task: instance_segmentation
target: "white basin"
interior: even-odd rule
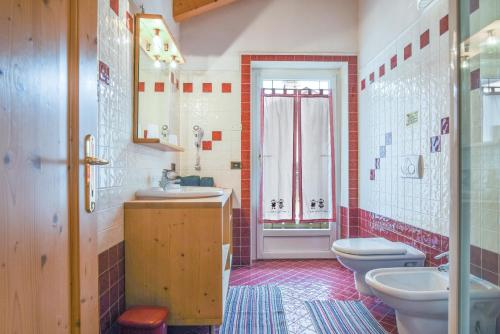
[[[141,200],[150,199],[156,200],[169,199],[178,199],[195,198],[199,198],[214,197],[223,195],[223,189],[214,187],[201,187],[181,186],[183,187],[174,188],[163,190],[162,188],[158,187],[142,190],[137,191],[135,194],[137,199],[143,199]]]
[[[439,272],[437,268],[425,267],[417,268],[384,268],[372,270],[367,273],[365,278],[366,282],[371,288],[375,295],[382,299],[388,305],[395,309],[399,334],[414,334],[418,333],[435,334],[447,333],[448,319],[449,279],[447,272]],[[486,281],[471,275],[470,283],[471,333],[475,333],[474,329],[479,320],[481,333],[496,333],[496,319],[500,314],[500,288]]]

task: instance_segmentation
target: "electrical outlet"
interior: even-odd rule
[[[239,161],[231,161],[230,166],[231,169],[241,169],[241,162]]]

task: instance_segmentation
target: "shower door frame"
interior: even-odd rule
[[[335,258],[330,249],[331,244],[337,237],[337,227],[339,223],[339,216],[337,213],[337,221],[330,224],[330,228],[326,230],[316,229],[299,229],[295,230],[291,229],[275,230],[264,229],[264,224],[257,223],[260,197],[259,191],[255,191],[252,197],[252,224],[255,228],[255,242],[256,248],[255,255],[257,259],[306,258]],[[330,90],[335,94],[340,91],[337,89],[339,77],[338,69],[333,68],[323,69],[319,71],[302,69],[288,69],[278,70],[274,69],[264,70],[252,70],[252,97],[253,105],[251,122],[256,125],[252,127],[252,145],[257,144],[255,139],[260,137],[260,100],[263,80],[277,80],[281,79],[300,80],[330,80]],[[340,114],[335,111],[338,102],[334,106],[334,128],[335,174],[335,190],[336,210],[339,214],[340,184],[340,163],[339,145],[340,141],[338,127],[340,123],[337,118]],[[251,176],[253,189],[260,189],[260,150],[253,150]],[[264,251],[264,238],[268,238],[287,245],[297,247],[296,251],[285,250],[281,251]],[[325,242],[324,238],[328,238],[328,247],[323,250],[316,250],[306,251],[308,245],[318,242]],[[334,100],[340,99],[340,96],[334,95]]]

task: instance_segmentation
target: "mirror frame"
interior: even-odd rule
[[[143,144],[165,151],[183,151],[183,149],[179,146],[161,142],[160,138],[140,138],[138,132],[139,110],[139,93],[138,89],[139,81],[139,71],[140,39],[140,19],[157,19],[162,21],[170,38],[177,49],[179,64],[184,64],[184,59],[177,45],[178,45],[168,27],[162,15],[156,14],[150,14],[140,13],[135,15],[134,20],[134,66],[133,95],[133,127],[132,125],[133,139],[133,143]]]

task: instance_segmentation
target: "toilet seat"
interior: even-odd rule
[[[401,242],[392,242],[383,238],[350,238],[337,240],[332,244],[332,250],[336,255],[347,259],[361,261],[392,260],[412,260],[425,259],[425,254],[411,246],[408,245]]]
[[[399,243],[390,241],[384,238],[350,238],[348,239],[343,239],[337,240],[333,243],[332,248],[337,251],[344,253],[355,255],[392,255],[405,254],[407,253],[407,249]]]

